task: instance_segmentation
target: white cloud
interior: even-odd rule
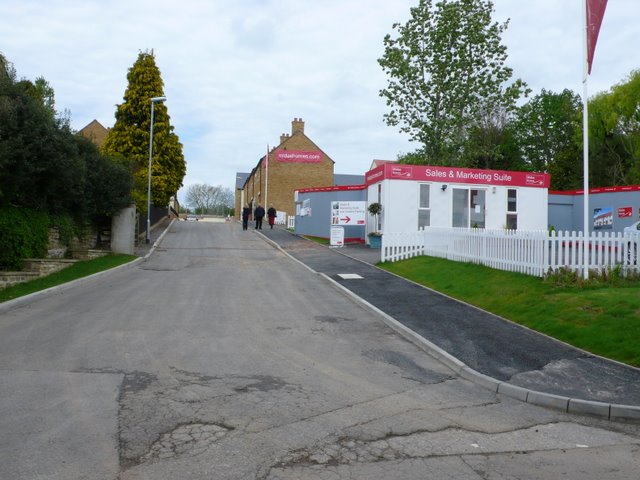
[[[95,118],[106,126],[112,126],[116,104],[121,103],[127,83],[126,75],[141,50],[153,49],[163,78],[170,118],[183,144],[188,169],[184,184],[203,183],[233,187],[237,171],[250,171],[268,144],[277,145],[281,133],[289,133],[293,117],[304,118],[308,135],[336,161],[335,173],[362,174],[374,158],[394,159],[398,153],[412,151],[415,146],[381,119],[387,108],[378,94],[386,80],[377,62],[383,51],[382,40],[396,22],[405,22],[417,0],[222,0],[166,2],[147,0],[121,0],[73,2],[69,0],[24,0],[5,3],[0,21],[0,50],[15,66],[20,76],[32,79],[43,75],[55,89],[57,109],[70,109],[73,128],[80,129]],[[536,94],[542,88],[558,91],[567,88],[582,93],[581,0],[495,0],[496,19],[512,18],[504,39],[515,76],[527,81]],[[605,90],[624,79],[638,64],[636,50],[640,4],[637,0],[617,0],[608,4],[589,83],[590,94]]]

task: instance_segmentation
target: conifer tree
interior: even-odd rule
[[[128,85],[125,91],[123,104],[117,105],[115,126],[110,130],[103,146],[103,152],[130,165],[135,181],[133,196],[139,210],[146,211],[151,111],[151,98],[164,95],[161,75],[152,52],[140,52],[136,61],[127,74]],[[171,124],[166,105],[162,102],[157,102],[154,107],[154,119],[151,199],[155,206],[167,206],[171,196],[176,194],[186,173],[186,167],[181,144]]]

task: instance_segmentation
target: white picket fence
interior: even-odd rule
[[[427,227],[416,232],[400,233],[384,233],[382,237],[381,261],[395,261],[421,255],[428,255],[458,261],[477,263],[498,269],[523,273],[536,276],[542,276],[563,266],[575,271],[583,272],[583,255],[585,244],[588,252],[587,265],[589,270],[602,270],[619,265],[625,269],[639,271],[640,236],[609,232],[593,232],[585,243],[583,232],[553,232],[544,231],[498,230]]]
[[[277,225],[285,225],[287,222],[287,213],[283,211],[276,211],[276,217],[274,223]]]

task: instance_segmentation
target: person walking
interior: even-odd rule
[[[254,212],[255,222],[256,220],[255,229],[262,229],[262,222],[263,218],[265,215],[265,210],[259,203]]]
[[[272,203],[270,206],[268,210],[267,209],[268,222],[270,226],[272,230],[277,216],[277,212]]]
[[[245,205],[242,210],[242,220],[243,230],[247,230],[248,228],[248,222],[251,215],[251,209],[248,204],[245,204]]]

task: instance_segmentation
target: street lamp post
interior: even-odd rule
[[[147,204],[147,220],[146,235],[145,240],[147,244],[150,242],[150,224],[151,188],[151,175],[153,144],[154,115],[154,109],[155,103],[165,101],[167,97],[162,96],[150,98],[151,106],[150,138],[149,152],[148,173],[148,181]]]

